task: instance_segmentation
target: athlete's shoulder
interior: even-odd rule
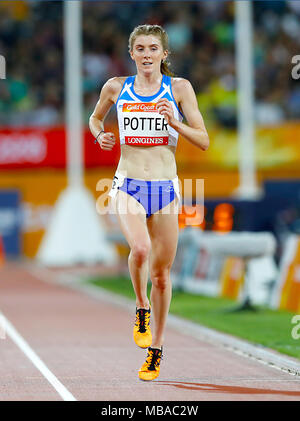
[[[175,77],[171,79],[173,95],[177,103],[180,103],[186,99],[194,97],[195,93],[191,83],[190,81],[184,78]]]
[[[122,87],[127,77],[113,77],[109,79],[108,79],[103,86],[102,90],[103,89],[104,89],[111,93],[117,93]]]
[[[192,87],[190,81],[184,78],[176,77],[172,77],[171,79],[172,87],[173,91],[179,94],[184,93],[187,89],[191,89]]]
[[[123,85],[127,77],[115,77],[108,79],[103,86],[101,91],[103,95],[110,99],[112,102],[116,103],[118,97],[121,91]]]

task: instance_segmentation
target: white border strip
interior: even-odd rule
[[[43,362],[23,338],[16,330],[7,318],[1,312],[0,314],[2,325],[4,329],[7,334],[12,340],[21,350],[33,364],[42,374],[54,388],[58,393],[64,401],[76,401],[76,399],[55,376],[47,367]]]
[[[286,357],[268,348],[265,348],[261,345],[256,345],[239,338],[232,336],[181,318],[171,314],[168,314],[167,325],[172,328],[183,334],[193,336],[191,337],[217,345],[222,346],[231,351],[248,358],[254,359],[258,362],[271,367],[288,373],[295,376],[300,376],[300,361],[296,360],[291,357]],[[84,283],[85,276],[81,275],[61,273],[54,273],[45,268],[36,268],[28,265],[27,269],[32,275],[45,282],[54,283],[80,291],[90,296],[95,299],[105,301],[126,309],[132,312],[135,308],[135,301],[104,289],[96,285]]]
[[[191,335],[196,338],[215,344],[217,343],[222,346],[238,354],[255,360],[263,364],[269,365],[270,367],[284,371],[290,374],[300,376],[300,361],[284,356],[268,348],[265,348],[261,345],[256,345],[246,341],[214,330],[180,318],[170,314],[169,317],[169,325],[184,334]]]

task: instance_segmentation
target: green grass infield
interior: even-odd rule
[[[290,312],[279,310],[272,310],[266,307],[256,306],[252,309],[238,311],[241,304],[233,300],[216,297],[210,297],[173,290],[170,313],[222,332],[230,334],[235,336],[266,347],[271,348],[277,351],[300,359],[300,339],[294,339],[292,335],[292,329],[300,335],[300,325],[298,329],[296,325],[292,323],[292,319],[295,314]],[[110,277],[108,278],[93,278],[88,280],[88,282],[110,291],[135,300],[135,296],[130,278],[124,277]],[[151,282],[148,285],[148,297],[150,297]]]

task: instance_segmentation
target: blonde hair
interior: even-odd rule
[[[156,25],[144,24],[145,25],[140,25],[134,28],[132,32],[129,37],[129,41],[128,46],[129,52],[133,50],[133,46],[136,39],[139,35],[151,35],[155,36],[160,39],[163,49],[163,51],[169,50],[168,34],[160,25]],[[165,60],[161,61],[161,73],[170,76],[175,76],[172,72],[169,67],[170,63]]]

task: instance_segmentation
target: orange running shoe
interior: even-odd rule
[[[136,309],[136,319],[135,324],[133,330],[133,337],[135,342],[139,347],[143,348],[147,348],[151,345],[152,341],[152,336],[151,331],[149,326],[150,322],[150,318],[151,308],[150,306],[149,310],[143,309]]]
[[[150,381],[155,379],[159,376],[160,370],[160,364],[162,357],[162,349],[154,348],[149,347],[147,357],[145,362],[140,369],[138,373],[139,378],[142,380],[146,381]]]

